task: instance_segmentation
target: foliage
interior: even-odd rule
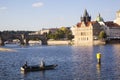
[[[57,29],[55,33],[49,32],[47,36],[48,38],[49,39],[61,40],[59,39],[67,40],[71,40],[73,37],[71,30],[65,27],[62,27],[58,29],[58,31]]]
[[[99,39],[105,39],[107,36],[105,32],[106,31],[101,31],[99,34]]]

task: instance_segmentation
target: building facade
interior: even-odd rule
[[[116,20],[115,18],[114,23],[118,24],[119,26],[120,24],[120,11],[119,9],[116,13]]]
[[[43,29],[39,31],[37,31],[33,33],[30,34],[36,34],[39,35],[37,34],[42,35],[45,33],[49,34],[47,33],[53,33],[53,34],[59,29],[57,28],[51,28],[47,29]]]
[[[94,41],[93,43],[94,39],[97,39],[99,35],[99,34],[103,29],[101,25],[100,25],[98,21],[91,21],[91,15],[90,17],[87,11],[88,10],[85,10],[83,16],[81,18],[81,22],[77,23],[77,25],[75,25],[75,26],[71,28],[74,36],[74,44],[77,45],[93,45]]]
[[[120,25],[117,25],[119,24],[112,22],[114,21],[108,21],[110,22],[105,22],[105,25],[108,27],[107,32],[109,34],[107,34],[109,38],[120,38]]]
[[[83,45],[90,44],[90,46],[93,42],[93,35],[92,37],[93,33],[92,30],[92,26],[91,25],[87,27],[86,27],[84,22],[82,22],[80,26],[74,26],[74,44],[77,45]]]

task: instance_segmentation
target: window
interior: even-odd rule
[[[86,36],[86,33],[85,32],[81,32],[81,36]]]

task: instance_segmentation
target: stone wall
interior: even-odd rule
[[[70,43],[70,41],[68,40],[64,40],[66,41],[62,40],[57,40],[59,41],[55,40],[49,40],[48,43],[48,45],[69,45]]]

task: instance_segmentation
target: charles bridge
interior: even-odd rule
[[[7,41],[17,39],[19,40],[21,45],[29,45],[29,41],[32,40],[41,40],[41,45],[47,45],[47,44],[48,38],[47,40],[46,34],[41,34],[43,35],[39,34],[32,34],[26,33],[28,34],[24,33],[11,33],[13,34],[9,33],[4,33],[0,32],[0,46],[4,46],[5,45],[5,41]],[[120,37],[107,37],[106,42],[107,43],[120,43]]]
[[[16,39],[18,39],[19,40],[21,45],[29,45],[29,41],[32,40],[41,40],[41,45],[47,45],[47,38],[45,34],[42,35],[38,34],[8,34],[0,33],[0,46],[4,46],[5,45],[5,41]]]

